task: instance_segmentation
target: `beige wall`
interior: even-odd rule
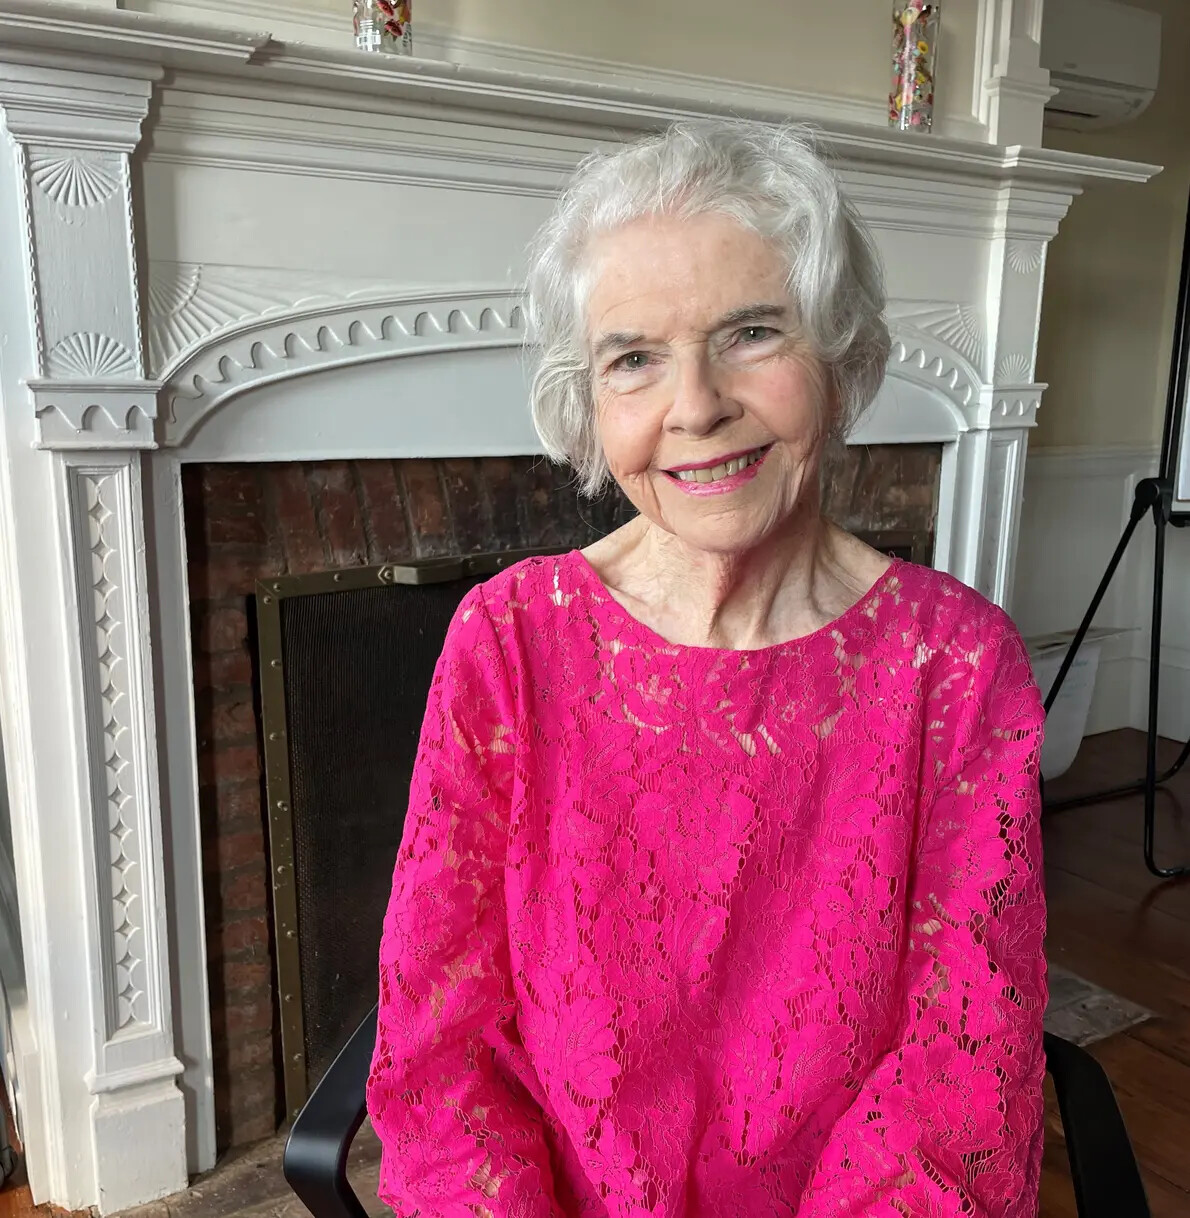
[[[449,28],[458,34],[580,55],[801,90],[883,100],[888,96],[891,67],[891,0],[671,0],[509,0],[495,5],[489,0],[414,0],[414,19]],[[976,0],[959,0],[944,8],[942,43],[939,54],[939,108],[948,114],[968,114],[972,106]]]
[[[1033,447],[1145,446],[1158,444],[1164,408],[1181,248],[1190,180],[1190,4],[1185,0],[1143,0],[1140,6],[1163,14],[1163,43],[1160,86],[1151,107],[1134,122],[1100,133],[1046,132],[1046,145],[1097,155],[1132,159],[1164,165],[1166,170],[1145,186],[1095,184],[1076,200],[1049,252],[1040,333],[1037,379],[1048,383]]]

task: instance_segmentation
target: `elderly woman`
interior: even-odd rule
[[[1021,641],[1005,614],[950,577],[881,556],[822,517],[821,455],[875,396],[888,354],[880,270],[870,238],[804,134],[755,125],[692,123],[584,162],[535,249],[529,293],[543,358],[532,389],[536,421],[548,451],[571,462],[587,492],[614,478],[640,515],[585,551],[522,562],[466,596],[454,620],[433,683],[381,951],[380,1027],[368,1104],[384,1150],[381,1195],[402,1216],[481,1216],[972,1216],[1036,1214],[1042,1138],[1043,908],[1037,782],[1042,713]]]

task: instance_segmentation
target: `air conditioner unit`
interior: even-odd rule
[[[1132,119],[1149,105],[1158,84],[1161,34],[1160,14],[1111,0],[1045,0],[1041,41],[1041,66],[1049,69],[1051,86],[1059,90],[1046,104],[1046,121],[1049,126],[1082,129],[1108,127]]]

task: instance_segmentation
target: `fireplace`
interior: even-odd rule
[[[190,598],[216,1123],[220,1147],[266,1137],[300,1102],[348,1031],[374,1001],[376,949],[424,697],[451,608],[475,579],[499,565],[492,557],[583,546],[619,525],[632,513],[616,493],[591,502],[577,497],[567,472],[538,458],[186,465],[182,471]],[[876,545],[913,561],[931,561],[940,487],[940,444],[855,446],[832,458],[824,475],[829,514]],[[351,723],[351,714],[311,704],[343,696],[356,679],[371,689],[371,704],[392,718],[392,756],[360,763],[367,776],[352,775],[346,752],[332,746],[330,764],[294,752],[311,733]],[[309,862],[335,835],[319,817],[327,801],[351,816],[350,798],[384,809],[389,825],[358,822],[371,847],[357,857],[358,907],[350,918],[338,915],[349,873],[328,863],[322,890]],[[347,602],[334,609],[334,589],[356,594],[359,655],[341,651],[338,685],[311,696],[311,681],[337,670],[312,650],[343,636]],[[343,934],[337,993],[320,961],[321,934]],[[380,635],[410,619],[420,637],[411,652]],[[442,568],[444,557],[487,554],[474,573]],[[336,769],[363,782],[347,798],[330,795]],[[283,641],[280,603],[320,604],[295,616]],[[376,683],[375,666],[384,661],[393,681]],[[404,585],[420,562],[422,585]],[[373,738],[361,724],[360,746]]]
[[[770,90],[763,111],[598,84],[435,63],[320,48],[100,6],[71,11],[68,37],[57,5],[15,0],[0,11],[0,101],[6,133],[0,151],[0,249],[25,282],[0,298],[5,344],[0,379],[0,694],[27,987],[0,999],[10,1036],[8,1059],[35,1199],[111,1212],[178,1190],[226,1144],[269,1131],[282,1114],[251,596],[258,581],[484,550],[570,545],[610,523],[564,499],[528,422],[521,295],[525,246],[580,156],[685,112],[797,118],[797,104]],[[1144,182],[1153,168],[1037,148],[1044,84],[1003,74],[1033,45],[1017,17],[1031,6],[989,2],[971,139],[913,139],[882,128],[824,122],[823,144],[872,230],[886,265],[893,346],[885,385],[850,443],[856,471],[833,507],[850,527],[895,529],[895,543],[1005,604],[1009,601],[1026,441],[1044,388],[1032,380],[1046,246],[1085,179]]]

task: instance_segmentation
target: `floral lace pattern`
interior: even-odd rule
[[[811,636],[754,652],[671,645],[625,613],[578,553],[524,562],[469,594],[455,616],[433,684],[381,948],[379,1035],[367,1099],[384,1151],[380,1196],[405,1218],[646,1218],[1036,1215],[1042,1136],[1043,902],[1037,781],[1042,711],[1023,646],[1007,617],[954,579],[899,562],[849,612]]]

